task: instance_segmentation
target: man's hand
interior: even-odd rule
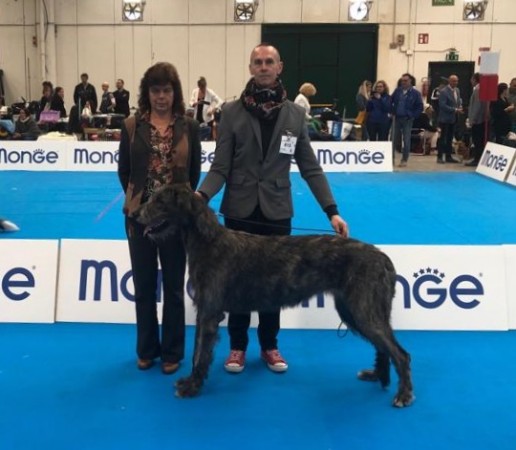
[[[345,238],[349,238],[349,228],[346,222],[338,215],[334,215],[331,219],[331,224],[336,233]]]

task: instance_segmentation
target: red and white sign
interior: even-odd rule
[[[500,53],[498,52],[491,52],[487,51],[480,53],[479,64],[480,65],[479,72],[481,76],[480,79],[479,96],[481,101],[492,101],[496,100],[498,96],[497,89],[499,79],[498,76]]]
[[[429,42],[429,34],[427,33],[419,33],[418,36],[418,44],[428,44]]]

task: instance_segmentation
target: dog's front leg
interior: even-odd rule
[[[196,336],[192,371],[189,377],[183,378],[176,382],[176,395],[179,397],[192,397],[198,394],[208,374],[209,367],[213,359],[213,350],[217,339],[219,323],[219,315],[210,316],[206,317],[200,309],[197,314],[196,327]]]

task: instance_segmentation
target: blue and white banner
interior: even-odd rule
[[[515,155],[512,166],[509,170],[506,180],[507,183],[511,185],[516,187],[516,155]]]
[[[508,314],[506,292],[506,271],[503,246],[380,246],[391,258],[397,271],[396,293],[393,305],[393,327],[397,329],[442,330],[508,330]]]
[[[119,142],[105,141],[75,141],[68,144],[66,171],[79,171],[83,172],[100,171],[117,171],[118,161],[118,154]]]
[[[69,143],[65,141],[63,142],[55,141],[51,143],[47,142],[33,141],[0,141],[0,170],[21,170],[44,171],[60,171],[67,170],[67,152]]]
[[[0,322],[45,323],[54,323],[55,312],[56,288],[58,261],[58,240],[0,240]]]
[[[397,329],[442,330],[508,330],[508,315],[505,259],[503,246],[382,246],[383,250],[392,258],[398,273],[395,298],[393,304],[393,327]],[[127,243],[123,241],[97,241],[63,240],[61,250],[56,321],[134,323],[134,290]],[[335,329],[339,326],[340,320],[335,310],[331,296],[322,293],[294,309],[287,309],[282,312],[282,328],[306,328]],[[195,312],[192,301],[190,284],[186,282],[186,322],[192,326],[195,322]],[[161,285],[156,298],[161,302]],[[256,325],[256,314],[251,324]]]
[[[66,171],[82,171],[86,172],[101,171],[117,171],[119,142],[109,141],[49,141],[5,141],[0,144],[0,170]],[[392,147],[390,142],[344,142],[312,142],[312,146],[318,160],[325,172],[389,172],[393,171],[392,162]],[[202,171],[207,172],[210,168],[214,158],[216,143],[212,141],[202,142]],[[290,170],[297,173],[298,169],[294,159]]]
[[[490,142],[488,142],[485,148],[478,166],[477,167],[476,172],[499,181],[504,182],[509,175],[510,169],[516,156],[516,149],[514,148],[505,146]]]

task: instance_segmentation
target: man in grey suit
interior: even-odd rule
[[[471,81],[473,89],[470,99],[468,111],[468,121],[467,125],[471,128],[471,135],[473,143],[473,152],[472,154],[473,160],[465,164],[466,166],[473,167],[479,166],[478,165],[483,152],[486,139],[485,138],[487,103],[480,101],[479,91],[480,75],[478,72],[473,74]]]
[[[227,104],[222,111],[214,159],[209,172],[197,192],[208,200],[225,186],[221,209],[225,217],[225,225],[229,228],[262,235],[290,235],[293,211],[290,176],[291,161],[294,157],[301,173],[321,207],[326,212],[334,230],[344,237],[348,237],[348,226],[339,214],[327,180],[316,158],[308,137],[305,121],[305,111],[299,106],[288,100],[279,76],[284,68],[278,50],[269,44],[259,44],[251,53],[249,68],[252,77],[247,84],[239,100]],[[289,367],[278,350],[277,337],[280,327],[280,311],[259,313],[258,336],[261,348],[261,356],[271,371],[284,373]],[[244,370],[250,320],[250,314],[238,314],[230,313],[228,324],[231,352],[225,363],[225,369],[230,372],[238,373]]]
[[[459,89],[457,87],[459,79],[456,75],[451,75],[448,79],[448,86],[442,89],[439,96],[439,112],[438,121],[441,132],[440,138],[438,142],[438,150],[437,163],[457,163],[458,161],[452,158],[452,145],[457,118],[457,114],[462,113],[462,102]]]

